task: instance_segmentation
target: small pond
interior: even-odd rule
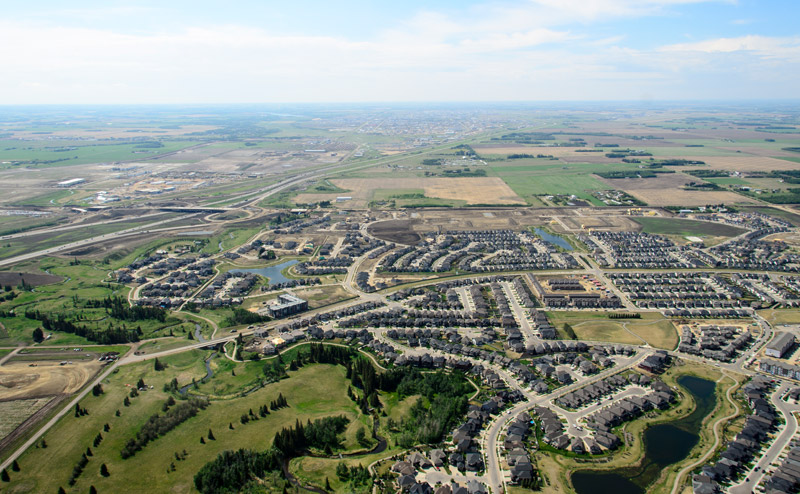
[[[539,228],[535,228],[535,233],[539,236],[545,241],[552,244],[556,245],[568,251],[572,251],[573,249],[572,245],[568,243],[565,239],[557,235],[551,234]]]
[[[259,268],[254,268],[234,269],[230,272],[237,273],[252,273],[260,275],[268,279],[270,285],[287,282],[291,280],[285,277],[281,272],[288,267],[299,263],[299,260],[293,259],[274,266]]]
[[[678,379],[678,384],[692,396],[696,404],[695,410],[683,418],[650,427],[644,433],[645,456],[639,466],[621,468],[607,471],[585,470],[577,471],[570,477],[577,494],[596,494],[612,492],[616,494],[643,494],[651,483],[659,477],[664,468],[684,459],[698,442],[700,427],[705,417],[714,409],[716,402],[715,392],[716,382],[685,374]]]

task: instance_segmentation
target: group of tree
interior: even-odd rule
[[[360,464],[356,466],[349,467],[343,462],[339,462],[336,469],[336,474],[340,481],[345,482],[351,482],[354,486],[367,485],[372,481],[371,475],[369,473],[368,469]]]
[[[642,314],[638,313],[611,313],[609,314],[608,315],[609,319],[640,319]]]
[[[24,316],[29,319],[40,321],[44,330],[49,331],[59,331],[74,334],[85,338],[96,343],[105,345],[123,343],[134,342],[138,342],[142,333],[140,328],[134,329],[129,329],[124,325],[118,327],[109,322],[106,329],[92,329],[83,324],[78,325],[63,314],[50,315],[37,310],[26,310]]]
[[[284,428],[275,435],[273,446],[286,458],[293,456],[309,448],[323,450],[329,454],[335,449],[341,448],[341,443],[337,435],[343,433],[349,423],[349,419],[345,415],[321,418],[313,422],[309,420],[304,426],[298,419],[294,427]]]
[[[142,449],[151,441],[175,428],[183,422],[194,416],[201,410],[205,409],[209,404],[208,400],[201,398],[192,398],[187,401],[179,404],[173,408],[169,408],[164,415],[155,414],[150,417],[137,434],[135,438],[130,438],[121,451],[122,458],[126,459]]]
[[[288,402],[284,396],[279,392],[279,397],[275,400],[271,401],[270,405],[270,409],[274,411],[284,408],[289,406]]]
[[[274,448],[264,452],[258,452],[242,449],[235,451],[224,451],[214,460],[203,466],[194,477],[195,486],[202,494],[231,493],[237,493],[254,478],[264,477],[267,472],[280,469],[281,454]]]
[[[121,320],[129,321],[133,322],[145,320],[156,320],[160,322],[164,322],[168,314],[166,310],[160,307],[129,305],[126,299],[118,296],[110,296],[103,299],[93,299],[87,300],[83,303],[84,307],[91,308],[105,308],[108,314],[112,317]]]
[[[231,315],[226,318],[224,322],[225,326],[233,326],[257,324],[270,321],[271,318],[240,308],[233,308]]]

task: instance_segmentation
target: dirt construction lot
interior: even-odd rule
[[[59,362],[38,361],[33,368],[28,362],[10,362],[0,367],[0,400],[4,401],[8,400],[38,398],[65,393],[72,393],[78,390],[100,370],[101,362],[94,361],[78,362],[61,366]]]

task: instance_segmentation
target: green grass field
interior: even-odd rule
[[[674,218],[640,217],[636,217],[632,220],[643,226],[643,231],[647,233],[669,235],[694,236],[717,236],[732,237],[745,233],[745,230],[731,226],[722,224],[684,219]]]
[[[290,378],[269,385],[244,397],[235,396],[223,401],[214,400],[210,406],[165,435],[151,442],[134,456],[122,461],[119,452],[151,414],[160,412],[161,403],[168,397],[161,389],[173,376],[200,377],[204,375],[200,352],[189,352],[161,360],[168,365],[167,371],[155,372],[152,361],[123,367],[104,382],[105,393],[99,397],[88,397],[80,403],[90,414],[77,419],[70,413],[45,435],[48,448],[31,448],[19,460],[21,473],[12,472],[8,492],[55,492],[60,485],[73,492],[86,492],[92,484],[101,492],[113,492],[125,485],[125,492],[194,492],[193,475],[221,451],[243,448],[262,450],[268,448],[276,432],[295,423],[340,414],[350,417],[353,422],[345,433],[344,445],[349,448],[354,446],[355,431],[361,426],[358,410],[346,394],[347,384],[344,367],[319,364],[306,366],[291,374]],[[235,387],[260,373],[260,363],[237,364],[221,360],[217,365],[218,375],[199,390]],[[242,426],[239,416],[275,399],[280,392],[286,397],[290,406]],[[70,489],[66,484],[73,466],[88,446],[94,454],[74,487]],[[124,408],[122,401],[130,389],[125,385],[135,383],[140,377],[155,388],[131,399],[132,405]],[[110,476],[105,478],[98,474],[101,463],[107,464]],[[98,447],[91,446],[96,433],[101,433],[104,439]],[[174,455],[186,450],[186,459],[177,462]],[[102,432],[105,422],[111,426],[109,433]],[[215,440],[208,440],[209,428],[214,432]],[[175,464],[175,472],[168,472],[171,463]],[[115,410],[120,410],[120,417],[115,416]],[[200,437],[205,437],[205,444],[200,443]],[[46,462],[48,468],[38,468]]]
[[[678,334],[673,324],[658,313],[641,313],[641,319],[609,319],[606,313],[600,313],[569,311],[553,311],[547,313],[548,317],[553,325],[561,332],[565,322],[571,325],[578,339],[592,341],[605,341],[618,343],[640,345],[645,342],[650,345],[657,348],[674,349],[678,342]]]
[[[33,141],[21,143],[17,141],[1,140],[0,145],[0,161],[25,162],[27,167],[44,167],[78,165],[94,163],[141,160],[145,158],[183,149],[196,143],[185,141],[162,141],[163,147],[157,148],[138,148],[135,142],[121,144],[115,143],[97,143],[89,144],[79,141],[64,141],[64,144],[57,145],[51,141]],[[14,165],[1,165],[6,169]],[[49,161],[56,161],[53,163],[45,163]]]

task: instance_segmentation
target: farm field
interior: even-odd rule
[[[504,182],[500,178],[485,177],[423,178],[417,177],[387,179],[367,178],[358,179],[354,178],[332,179],[331,182],[339,188],[352,191],[345,194],[353,198],[352,202],[356,204],[366,203],[374,199],[375,190],[390,189],[396,193],[402,190],[409,189],[409,193],[417,193],[422,189],[426,198],[462,201],[466,204],[486,204],[491,205],[518,204],[522,205],[526,203]],[[296,202],[301,203],[324,200],[335,200],[337,196],[344,194],[302,194],[294,198]],[[379,196],[385,196],[381,192]]]
[[[7,436],[32,415],[44,407],[52,398],[47,397],[41,398],[23,399],[4,401],[0,401],[0,441]]]

